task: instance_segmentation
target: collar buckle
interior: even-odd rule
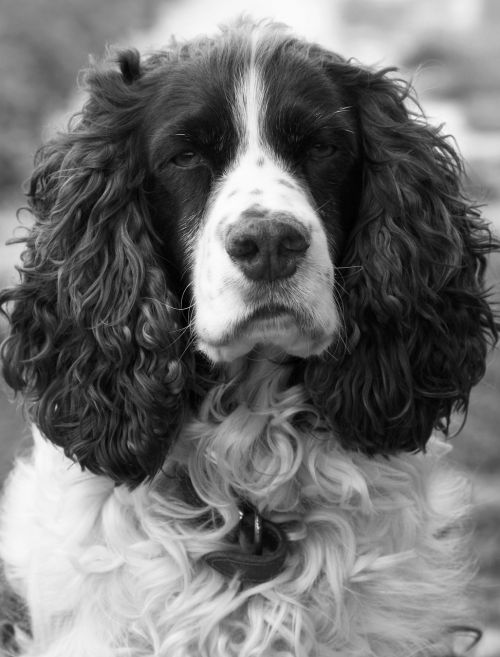
[[[240,520],[238,530],[238,542],[241,548],[246,552],[255,555],[262,555],[263,545],[263,531],[262,518],[257,509],[245,501],[239,508],[239,514]]]

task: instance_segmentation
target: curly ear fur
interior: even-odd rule
[[[2,348],[5,378],[11,387],[26,394],[31,417],[50,440],[64,448],[65,453],[93,472],[104,473],[119,482],[136,483],[158,471],[181,422],[186,372],[181,356],[184,352],[178,304],[170,289],[156,251],[158,246],[142,190],[144,174],[137,137],[146,94],[141,88],[139,54],[130,51],[120,57],[121,72],[91,70],[85,78],[91,95],[77,122],[68,133],[59,135],[39,151],[27,198],[36,221],[26,239],[20,284],[1,293],[0,304],[12,303],[10,310],[11,331]]]
[[[404,106],[412,98],[407,84],[389,79],[386,71],[375,73],[336,63],[329,71],[347,82],[359,117],[364,162],[363,189],[359,213],[339,269],[338,293],[345,323],[337,352],[318,365],[317,361],[308,365],[305,380],[313,398],[326,412],[345,447],[376,454],[423,449],[434,427],[447,431],[452,410],[466,411],[470,389],[483,377],[488,344],[497,340],[497,327],[482,283],[488,252],[498,247],[476,209],[466,199],[461,189],[462,165],[458,155],[439,129],[428,125],[417,104],[413,113]]]

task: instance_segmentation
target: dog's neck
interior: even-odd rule
[[[186,426],[175,453],[176,460],[185,466],[202,497],[213,506],[226,503],[236,493],[258,505],[284,485],[283,496],[288,497],[287,489],[294,486],[293,480],[302,460],[302,445],[294,425],[298,414],[303,417],[312,410],[302,385],[289,385],[293,364],[287,356],[274,350],[254,350],[247,356],[224,366],[224,379],[209,391],[193,420]],[[279,504],[279,500],[273,500],[272,504]]]
[[[265,412],[267,410],[272,411],[270,404],[273,393],[284,390],[287,386],[292,368],[289,357],[280,350],[270,347],[256,348],[247,355],[231,363],[226,364],[224,368],[227,382],[233,388],[232,397],[234,402],[248,406],[253,411]]]

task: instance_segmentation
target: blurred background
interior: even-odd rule
[[[216,26],[244,12],[257,18],[270,17],[290,24],[298,34],[317,41],[344,55],[374,66],[398,65],[403,76],[412,79],[429,119],[454,136],[468,164],[469,186],[478,201],[485,204],[485,213],[500,234],[500,2],[496,0],[301,0],[115,0],[0,0],[0,283],[2,287],[17,276],[14,269],[20,250],[18,246],[5,246],[5,241],[14,234],[17,225],[16,210],[23,205],[23,181],[29,176],[34,151],[53,130],[62,128],[81,102],[76,83],[78,70],[87,65],[89,52],[100,58],[109,44],[134,45],[147,52],[167,43],[172,33],[182,38],[215,31]],[[497,350],[491,357],[486,377],[475,390],[465,428],[454,440],[454,457],[459,467],[466,469],[473,480],[476,502],[474,513],[475,548],[479,569],[474,596],[478,619],[486,634],[478,650],[479,657],[500,657],[500,358]],[[7,475],[15,453],[29,438],[22,414],[4,386],[0,388],[0,484]],[[490,282],[500,302],[500,256],[491,261]],[[21,213],[20,220],[29,223],[28,213]]]

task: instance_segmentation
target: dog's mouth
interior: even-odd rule
[[[272,325],[276,323],[281,325],[285,320],[294,321],[298,324],[304,323],[303,319],[301,320],[300,314],[283,304],[278,304],[274,305],[268,305],[251,310],[235,325],[234,329],[235,333],[241,333],[260,323],[270,324]]]
[[[274,304],[251,308],[241,317],[229,325],[223,335],[215,342],[199,340],[199,348],[215,361],[231,361],[246,354],[258,346],[272,346],[290,355],[305,357],[321,353],[330,343],[333,337],[332,332],[326,332],[323,327],[317,325],[312,316],[282,304]]]

